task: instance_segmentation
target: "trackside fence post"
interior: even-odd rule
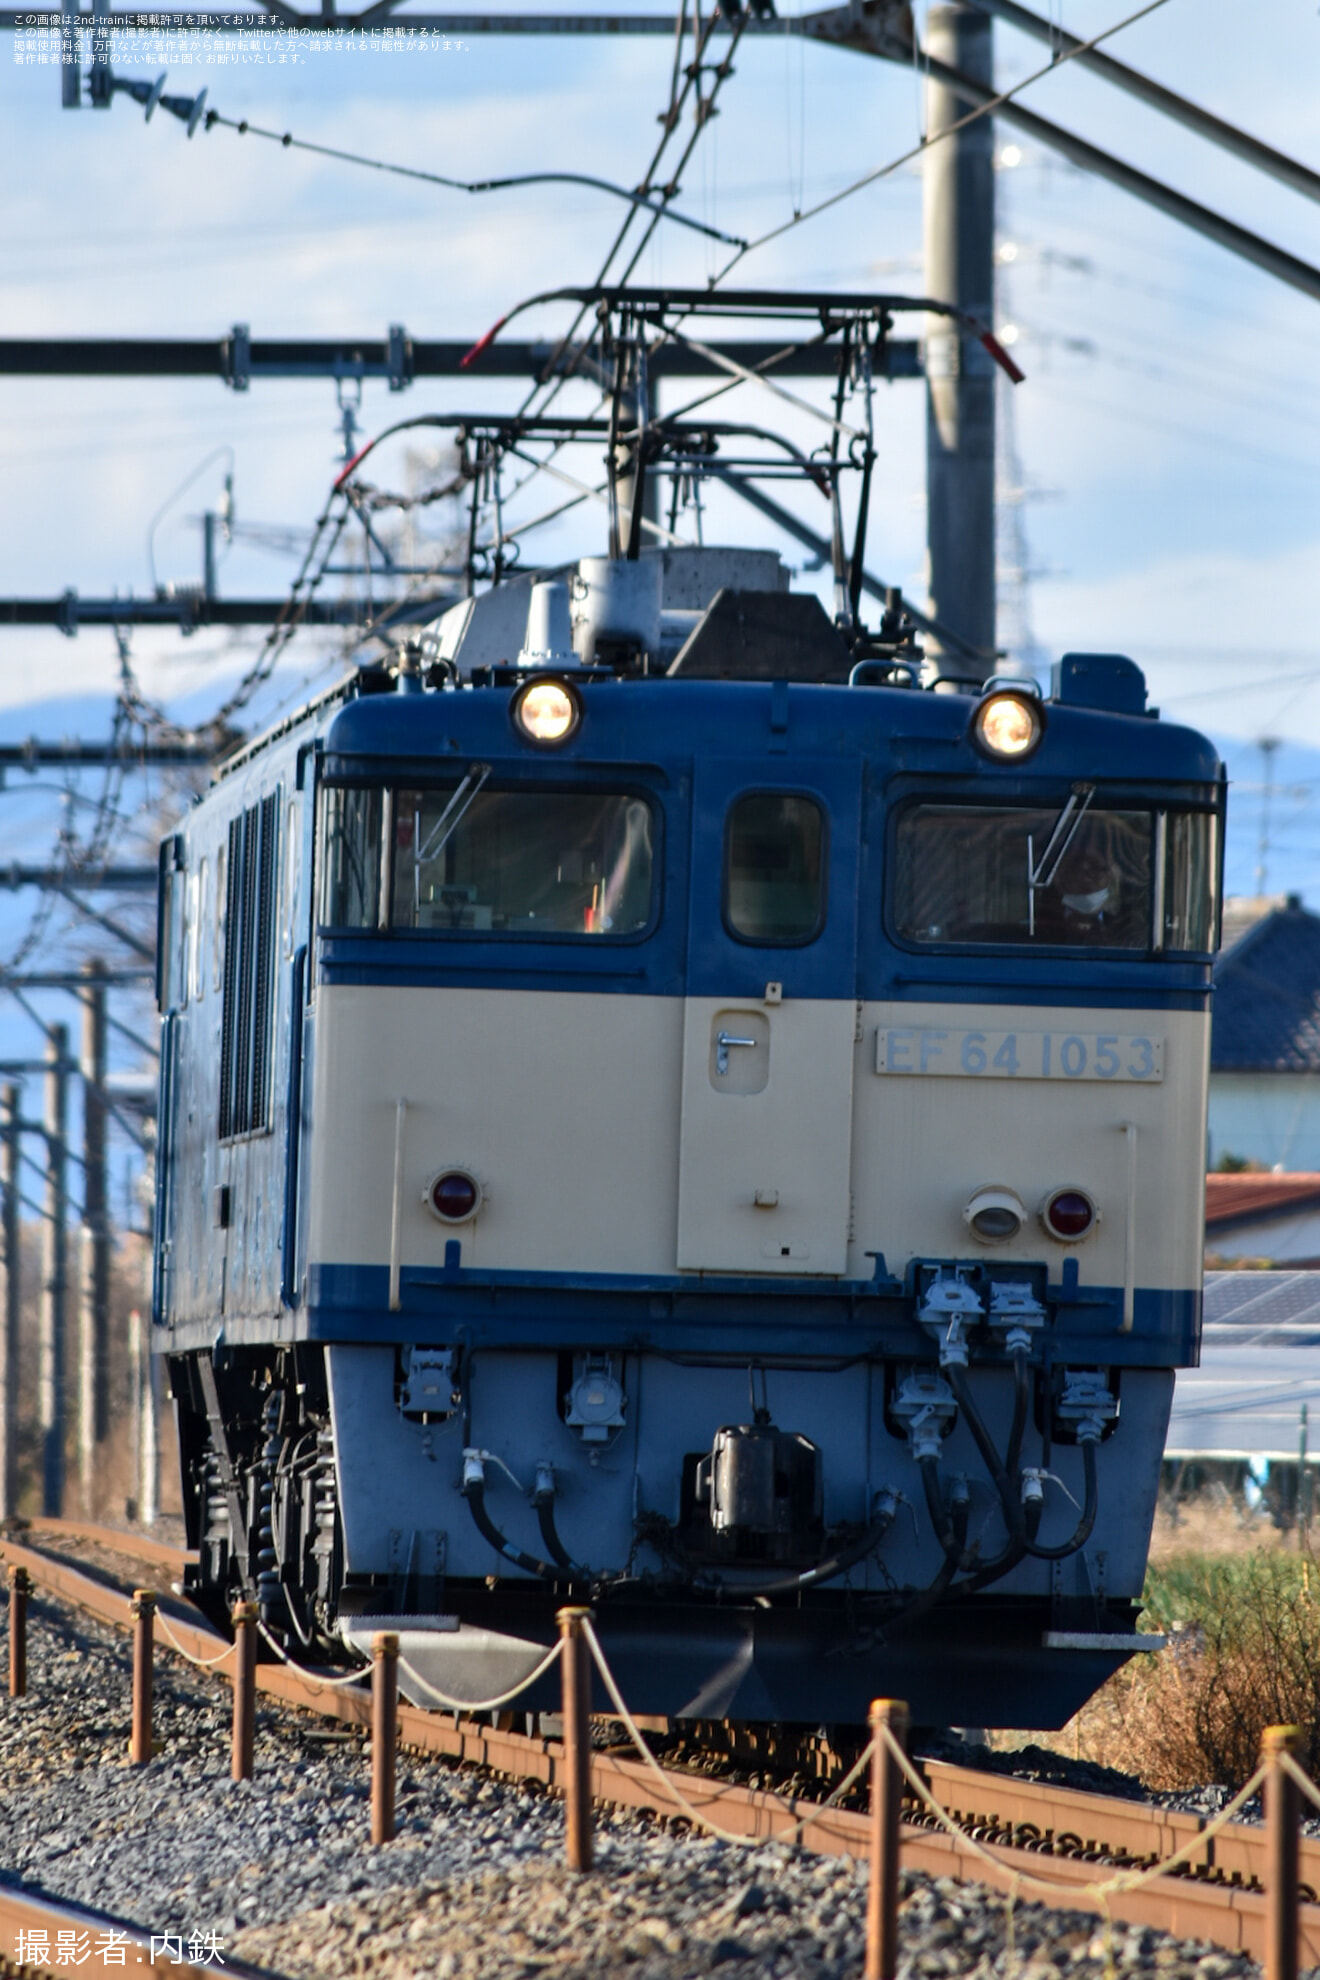
[[[874,1743],[871,1764],[871,1822],[864,1980],[894,1980],[898,1961],[899,1852],[903,1775],[884,1735],[887,1731],[899,1746],[907,1749],[908,1705],[903,1700],[874,1700],[869,1711],[869,1725]]]
[[[252,1779],[254,1771],[257,1607],[254,1603],[243,1602],[235,1605],[231,1614],[235,1637],[235,1653],[231,1774],[234,1781]]]
[[[12,1698],[25,1696],[27,1689],[27,1613],[31,1582],[27,1571],[22,1567],[10,1566],[8,1570],[9,1604],[8,1660],[9,1694]]]
[[[593,1851],[590,1775],[591,1758],[590,1731],[591,1658],[582,1623],[591,1618],[591,1609],[565,1606],[556,1614],[562,1638],[562,1702],[566,1776],[567,1853],[568,1867],[577,1873],[592,1869]]]
[[[134,1620],[131,1725],[129,1759],[132,1766],[143,1766],[150,1763],[152,1756],[154,1622],[157,1595],[152,1590],[136,1589],[133,1594],[131,1612]]]
[[[378,1632],[372,1638],[372,1759],[371,1782],[371,1839],[374,1846],[392,1841],[395,1834],[395,1796],[398,1723],[398,1674],[399,1636],[391,1632]]]
[[[1262,1738],[1262,1759],[1268,1768],[1264,1789],[1267,1838],[1266,1882],[1268,1909],[1265,1980],[1298,1980],[1300,1797],[1298,1787],[1283,1765],[1284,1755],[1295,1755],[1301,1743],[1300,1729],[1294,1726],[1267,1727]]]

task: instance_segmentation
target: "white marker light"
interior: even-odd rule
[[[1009,1242],[1020,1234],[1027,1222],[1027,1213],[1018,1195],[1009,1188],[991,1185],[978,1189],[964,1207],[963,1220],[973,1235],[983,1244],[997,1244]]]
[[[554,745],[566,741],[577,728],[582,713],[576,694],[560,680],[537,680],[521,688],[513,701],[514,722],[527,739],[536,743]]]
[[[1028,696],[1011,693],[999,693],[991,696],[978,708],[972,727],[974,739],[986,753],[1002,760],[1022,760],[1034,751],[1043,733],[1043,719],[1038,706]]]

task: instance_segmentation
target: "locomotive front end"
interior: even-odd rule
[[[1208,1029],[1223,782],[1209,746],[1132,706],[1132,676],[1110,669],[1098,701],[1092,670],[1066,671],[1046,704],[1017,687],[976,698],[870,687],[510,673],[458,691],[359,695],[298,748],[300,864],[286,891],[288,985],[282,1141],[242,1126],[203,1151],[208,1199],[250,1220],[282,1204],[265,1294],[230,1299],[223,1336],[165,1280],[203,1586],[247,1584],[289,1640],[359,1642],[384,1614],[405,1633],[419,1701],[491,1699],[519,1686],[542,1659],[560,1602],[585,1597],[629,1705],[673,1717],[858,1723],[875,1694],[905,1695],[925,1723],[1058,1725],[1131,1652],[1175,1368],[1197,1355]],[[228,799],[237,818],[284,817],[278,756]],[[170,1059],[175,1122],[187,1049],[181,1011]],[[216,969],[241,1017],[242,968]],[[175,1256],[194,1230],[173,1200]],[[245,910],[228,893],[230,955]]]

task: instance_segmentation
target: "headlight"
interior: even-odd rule
[[[980,704],[972,724],[973,738],[986,753],[1000,760],[1022,760],[1033,752],[1043,735],[1044,723],[1040,707],[1031,697],[1013,692],[994,693]]]
[[[514,697],[512,712],[515,725],[528,740],[541,745],[557,745],[569,740],[581,721],[581,704],[577,691],[559,678],[534,680],[522,686]]]
[[[973,1235],[981,1242],[987,1244],[1005,1243],[1019,1236],[1027,1221],[1026,1210],[1016,1192],[1001,1186],[986,1186],[976,1191],[964,1207],[963,1218]]]

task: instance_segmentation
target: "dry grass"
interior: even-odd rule
[[[1295,1538],[1243,1513],[1224,1497],[1209,1494],[1180,1510],[1176,1521],[1162,1508],[1155,1530],[1146,1585],[1144,1626],[1174,1638],[1165,1653],[1133,1659],[1058,1733],[1037,1735],[1040,1745],[1137,1775],[1154,1789],[1181,1789],[1219,1783],[1236,1789],[1254,1772],[1265,1727],[1286,1722],[1302,1728],[1302,1761],[1313,1775],[1320,1771],[1320,1566],[1312,1552],[1298,1552]],[[1018,1744],[1022,1735],[1000,1735],[997,1745]]]
[[[1159,1503],[1152,1532],[1149,1558],[1152,1567],[1160,1567],[1186,1555],[1229,1556],[1296,1547],[1296,1533],[1284,1533],[1266,1516],[1251,1512],[1220,1488],[1210,1488],[1178,1506],[1165,1497]]]
[[[1227,1555],[1181,1554],[1151,1568],[1146,1591],[1146,1622],[1172,1635],[1173,1642],[1164,1654],[1132,1660],[1077,1716],[1060,1741],[1064,1749],[1137,1774],[1152,1787],[1174,1789],[1214,1782],[1237,1788],[1254,1772],[1266,1726],[1292,1723],[1302,1728],[1304,1763],[1313,1774],[1320,1765],[1320,1580],[1313,1559],[1274,1548]]]

